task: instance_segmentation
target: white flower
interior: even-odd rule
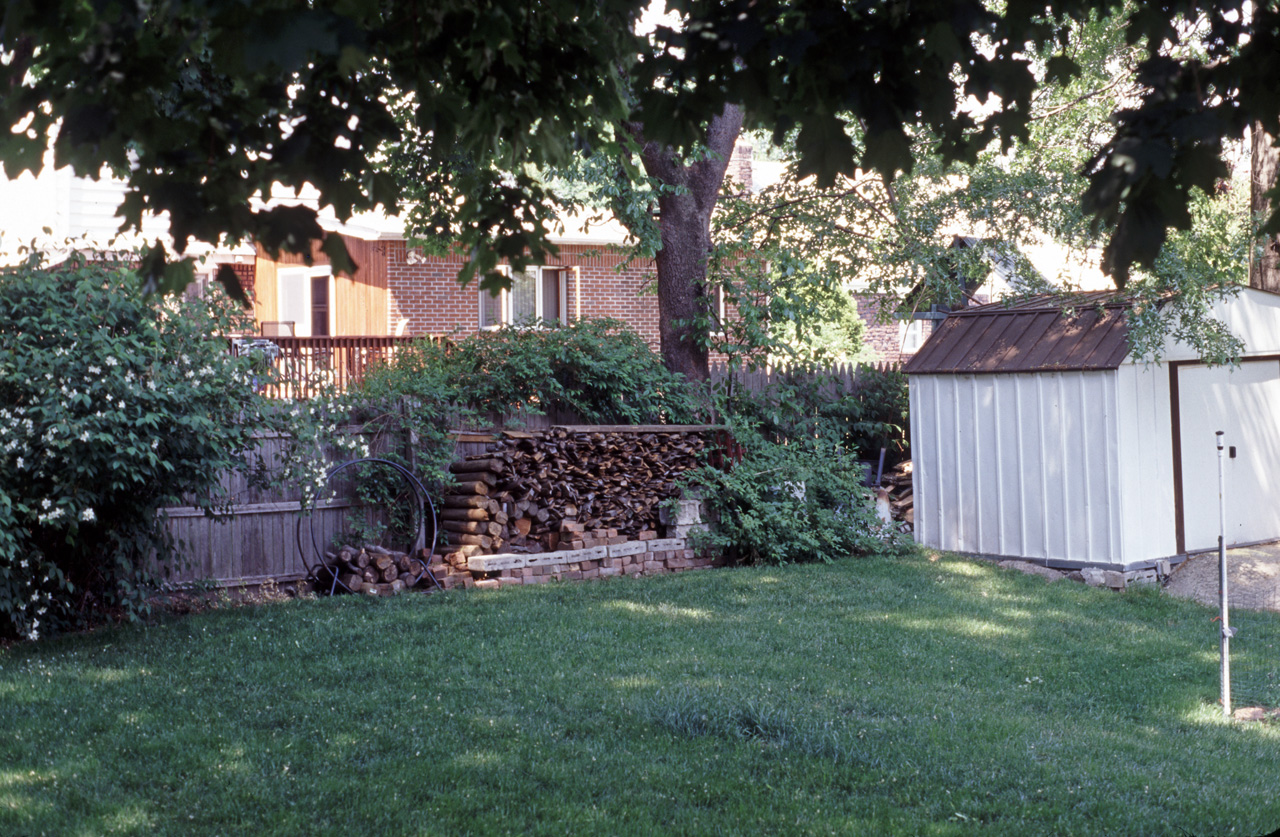
[[[118,361],[115,357],[109,356],[104,360],[107,366],[114,367],[118,366]]]
[[[47,510],[51,508],[52,504],[51,500],[47,498],[42,500],[41,505],[43,509]]]
[[[96,374],[101,374],[101,368],[94,365],[90,365],[87,370],[91,374],[98,375]]]
[[[81,442],[89,442],[91,437],[89,431],[84,431],[79,438]]]
[[[126,406],[126,404],[124,400],[120,399],[118,403],[118,405],[119,409],[124,410]]]
[[[24,457],[18,456],[16,462],[16,467],[20,470],[25,467]]]
[[[28,566],[28,562],[25,558],[19,562],[19,566],[22,568],[26,568]]]
[[[94,522],[96,519],[96,514],[92,508],[85,508],[80,515],[80,520],[86,522]]]

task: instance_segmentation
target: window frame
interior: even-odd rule
[[[484,289],[478,289],[478,329],[484,331],[493,331],[506,326],[525,329],[542,328],[544,321],[539,313],[534,316],[535,323],[515,324],[512,308],[512,295],[509,288],[503,288],[496,297],[498,322],[486,323],[486,310],[494,298]],[[525,272],[534,271],[534,312],[542,312],[544,305],[544,271],[552,271],[558,274],[558,322],[565,325],[568,321],[568,279],[572,268],[561,265],[538,265],[527,268]],[[513,278],[510,266],[501,265],[498,269],[509,278]]]
[[[276,273],[276,305],[277,321],[294,323],[293,336],[311,337],[316,336],[312,332],[314,301],[312,286],[313,281],[320,278],[327,278],[328,301],[326,313],[328,334],[318,336],[334,336],[336,329],[336,286],[331,265],[317,265],[310,267],[300,265],[278,266]],[[302,278],[303,297],[301,306],[306,312],[306,316],[299,320],[284,320],[286,288],[285,276]]]

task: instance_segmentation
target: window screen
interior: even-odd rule
[[[526,271],[512,274],[512,283],[510,293],[510,321],[513,326],[526,326],[534,323],[538,315],[537,301],[538,279],[538,270],[534,268]]]
[[[542,292],[541,315],[544,322],[548,324],[559,324],[562,319],[562,303],[561,292],[564,274],[564,270],[558,269],[543,268],[541,274]]]

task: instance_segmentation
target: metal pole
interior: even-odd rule
[[[1221,632],[1220,639],[1221,697],[1224,717],[1231,717],[1230,673],[1229,650],[1231,631],[1229,626],[1228,599],[1228,580],[1225,545],[1226,517],[1223,431],[1216,431],[1216,438],[1218,461],[1219,515],[1220,531],[1218,539],[1219,565]]]

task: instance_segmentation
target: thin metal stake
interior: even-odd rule
[[[1229,645],[1232,632],[1229,626],[1228,599],[1228,580],[1225,545],[1226,517],[1223,431],[1216,431],[1216,438],[1218,457],[1218,474],[1220,533],[1218,537],[1221,629],[1220,644],[1221,672],[1221,699],[1224,717],[1230,718],[1231,711]]]

